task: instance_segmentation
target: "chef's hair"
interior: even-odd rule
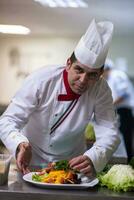
[[[75,63],[77,60],[76,55],[75,57],[74,51],[70,57],[71,63]],[[100,70],[103,70],[104,69],[104,65],[100,67]]]
[[[71,63],[75,63],[77,60],[75,56],[74,51],[70,57]]]

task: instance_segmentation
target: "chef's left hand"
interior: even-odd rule
[[[93,164],[89,157],[85,155],[81,155],[79,156],[74,158],[69,161],[69,164],[71,168],[79,170],[80,172],[89,177],[93,176],[95,172]]]

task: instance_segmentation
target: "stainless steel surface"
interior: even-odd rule
[[[21,176],[18,176],[16,172],[11,168],[10,171],[9,176],[9,180],[7,185],[0,186],[0,199],[3,200],[12,200],[17,199],[22,200],[23,199],[30,200],[45,200],[43,199],[50,200],[56,200],[54,199],[63,200],[71,200],[69,199],[78,200],[125,200],[134,199],[134,192],[118,193],[116,193],[105,188],[99,187],[100,186],[95,186],[95,187],[83,190],[73,190],[49,189],[39,188],[31,185],[22,180]]]

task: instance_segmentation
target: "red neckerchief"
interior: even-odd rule
[[[58,101],[69,101],[73,100],[78,99],[81,95],[74,93],[70,87],[68,81],[68,73],[65,68],[63,72],[63,77],[64,83],[66,90],[67,94],[60,94],[58,97]]]

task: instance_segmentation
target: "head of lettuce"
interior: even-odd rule
[[[99,176],[99,179],[102,186],[105,186],[112,190],[117,191],[122,191],[127,192],[125,191],[130,191],[134,190],[134,169],[129,165],[119,164],[115,164],[117,165],[113,165],[111,168],[106,174],[102,175]]]

